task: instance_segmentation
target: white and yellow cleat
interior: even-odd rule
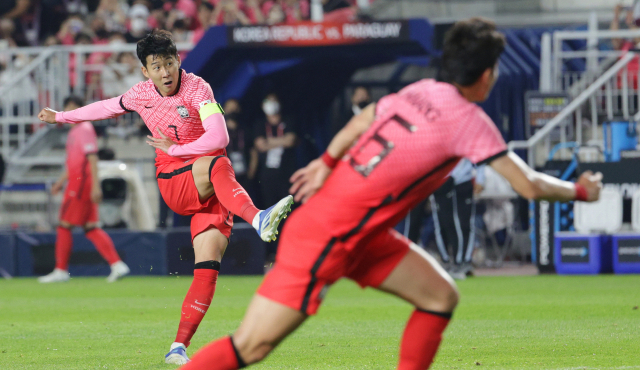
[[[257,231],[262,240],[266,242],[275,241],[277,237],[278,232],[277,230],[280,222],[287,217],[291,210],[291,206],[293,205],[293,196],[289,195],[282,199],[278,203],[265,210],[259,212],[259,223]]]

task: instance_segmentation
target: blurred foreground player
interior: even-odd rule
[[[64,282],[69,280],[68,266],[73,244],[71,229],[75,226],[83,227],[86,237],[93,243],[100,254],[110,264],[111,272],[107,279],[108,282],[113,282],[130,272],[129,268],[120,258],[109,235],[98,226],[98,205],[102,199],[102,191],[98,175],[97,138],[93,125],[87,120],[72,127],[68,134],[66,145],[66,167],[57,181],[53,185],[51,191],[54,196],[61,190],[65,182],[67,183],[60,211],[60,223],[57,229],[55,251],[56,267],[50,274],[41,277],[37,280],[42,283]],[[64,100],[64,111],[70,111],[81,107],[85,104],[80,98],[71,96]]]
[[[429,367],[437,351],[442,335],[458,302],[458,294],[454,282],[432,258],[392,229],[412,208],[441,185],[461,158],[465,157],[475,163],[488,163],[509,180],[517,192],[530,199],[569,200],[597,200],[600,187],[599,176],[583,173],[578,184],[562,181],[531,170],[519,157],[507,151],[502,137],[488,116],[473,102],[485,100],[497,76],[497,62],[506,42],[492,22],[475,18],[456,23],[447,35],[444,48],[442,81],[422,80],[380,100],[376,106],[370,105],[354,118],[332,140],[325,154],[294,174],[291,191],[305,204],[293,213],[282,234],[274,268],[269,273],[250,304],[241,325],[234,335],[222,338],[198,352],[184,370],[233,370],[261,361],[284,339],[317,310],[329,286],[341,277],[348,277],[364,287],[370,286],[397,296],[417,307],[408,322],[402,339],[398,370],[423,370]]]
[[[252,224],[264,241],[275,240],[279,223],[289,213],[293,198],[288,196],[266,210],[258,210],[244,189],[236,180],[232,166],[225,149],[229,141],[223,110],[215,100],[210,86],[201,78],[180,69],[180,59],[170,33],[166,31],[154,31],[137,43],[137,54],[142,64],[142,72],[148,80],[137,84],[120,97],[97,102],[70,112],[55,112],[47,108],[40,112],[39,119],[51,123],[57,122],[78,123],[88,119],[95,120],[110,118],[134,111],[140,114],[152,134],[147,143],[156,149],[156,174],[161,195],[171,209],[180,215],[192,215],[191,231],[195,257],[194,279],[183,303],[181,318],[176,338],[165,358],[165,363],[182,364],[187,362],[186,348],[211,304],[215,289],[221,260],[228,244],[235,214]]]

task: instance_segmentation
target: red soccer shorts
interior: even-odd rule
[[[181,215],[193,215],[191,222],[191,230],[192,240],[199,234],[212,228],[216,228],[229,239],[233,223],[233,215],[220,203],[215,195],[203,201],[199,200],[199,195],[193,177],[191,169],[194,161],[199,158],[195,158],[185,162],[172,162],[158,168],[156,174],[161,195],[169,207],[175,212]]]
[[[83,226],[89,223],[94,223],[98,222],[98,205],[90,200],[90,187],[85,186],[80,195],[67,191],[65,192],[62,204],[60,210],[60,220],[75,226]]]
[[[362,287],[378,287],[396,267],[409,251],[410,241],[392,229],[381,230],[365,236],[355,235],[345,241],[331,237],[328,231],[323,229],[321,225],[315,225],[302,215],[294,213],[285,225],[279,244],[275,266],[266,276],[258,291],[260,295],[309,315],[315,314],[329,286],[343,276],[355,281]]]

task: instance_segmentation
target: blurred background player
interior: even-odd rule
[[[397,296],[415,306],[402,337],[398,370],[425,370],[431,365],[458,300],[458,292],[452,279],[428,254],[392,229],[415,206],[440,187],[460,160],[464,157],[477,164],[487,163],[507,179],[518,193],[529,199],[596,201],[599,196],[602,174],[583,173],[576,184],[535,172],[516,155],[511,153],[495,125],[476,103],[486,100],[498,76],[497,61],[505,46],[505,39],[492,22],[477,17],[454,24],[445,37],[440,81],[429,79],[418,81],[366,108],[332,139],[324,155],[293,175],[291,192],[305,204],[295,211],[284,229],[274,268],[268,273],[249,306],[241,325],[234,335],[222,338],[198,352],[184,370],[235,370],[260,361],[311,315],[315,314],[329,287],[341,277],[348,277],[363,287],[370,286]]]
[[[479,166],[476,170],[469,159],[462,159],[451,173],[449,179],[429,197],[434,223],[436,244],[445,268],[452,277],[457,280],[465,279],[467,274],[471,273],[473,268],[471,263],[475,240],[475,222],[476,206],[473,194],[481,190],[484,177],[484,166]]]
[[[176,338],[165,358],[165,363],[182,364],[188,361],[186,351],[191,339],[205,315],[214,295],[221,260],[227,246],[233,224],[233,214],[238,215],[253,226],[264,241],[275,240],[279,223],[288,213],[293,202],[292,196],[286,196],[268,209],[262,211],[256,208],[244,188],[236,181],[234,171],[225,151],[229,138],[221,106],[215,101],[210,85],[199,77],[180,69],[181,60],[170,32],[155,30],[137,43],[137,55],[142,64],[141,70],[148,80],[135,85],[122,96],[97,102],[69,112],[56,112],[46,107],[38,114],[41,120],[47,122],[81,123],[86,120],[98,120],[115,117],[134,111],[139,114],[153,135],[148,137],[147,143],[156,149],[156,175],[162,197],[173,211],[182,215],[191,215],[191,233],[195,256],[194,279],[183,303],[181,318]]]
[[[66,149],[66,168],[51,189],[51,194],[56,195],[67,182],[60,211],[60,223],[58,227],[55,248],[56,267],[50,274],[41,277],[37,280],[42,283],[64,282],[69,280],[68,266],[73,244],[71,229],[75,226],[82,226],[86,236],[95,246],[98,251],[111,267],[111,273],[107,279],[108,282],[113,282],[130,272],[129,268],[120,258],[109,235],[98,226],[98,205],[102,199],[102,192],[98,174],[97,137],[92,124],[88,120],[72,126],[67,136]],[[64,111],[70,111],[84,106],[82,99],[71,95],[64,100]]]

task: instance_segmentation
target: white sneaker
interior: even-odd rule
[[[111,272],[109,276],[107,278],[107,282],[112,283],[110,282],[114,282],[120,278],[130,273],[130,270],[126,264],[122,261],[119,261],[111,265]]]
[[[70,278],[68,271],[56,268],[52,271],[52,272],[47,275],[39,277],[38,280],[41,283],[48,283],[65,282],[69,280]]]

